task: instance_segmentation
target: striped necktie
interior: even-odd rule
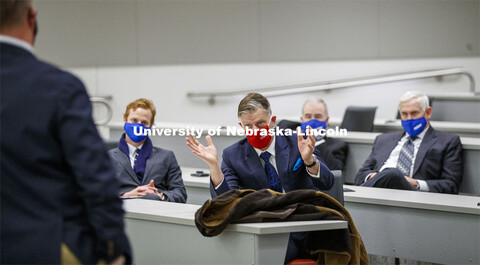
[[[282,192],[282,188],[280,179],[274,167],[270,162],[269,159],[271,155],[268,151],[261,153],[260,157],[265,161],[265,170],[267,177],[269,185],[269,189],[274,190],[278,192]]]
[[[412,167],[414,154],[414,147],[413,140],[414,142],[416,138],[419,138],[416,136],[409,136],[407,141],[402,147],[399,156],[397,164],[397,168],[406,176],[411,176],[410,172]]]

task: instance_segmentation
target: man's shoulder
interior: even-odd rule
[[[152,154],[159,155],[174,155],[174,152],[171,150],[166,149],[154,146],[152,148]]]
[[[444,143],[442,144],[448,145],[453,142],[457,140],[460,144],[460,137],[457,135],[453,133],[437,130],[433,128],[431,128],[431,134],[432,136],[437,138],[439,143]]]
[[[246,144],[249,144],[247,139],[245,138],[243,138],[233,144],[229,146],[224,149],[224,153],[237,152],[238,152],[239,148],[244,148]]]

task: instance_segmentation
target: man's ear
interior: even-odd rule
[[[301,116],[300,117],[301,122],[304,122],[304,118],[305,117]]]
[[[31,7],[30,7],[27,14],[27,22],[29,27],[33,29],[34,29],[36,20],[36,11]]]
[[[276,123],[276,119],[277,117],[276,116],[272,116],[271,121],[275,124]]]
[[[425,112],[425,117],[428,123],[429,119],[430,120],[432,113],[432,108],[430,107],[428,107]]]
[[[329,122],[328,124],[329,118],[329,117],[328,115],[325,121],[326,121],[327,128],[329,124]]]
[[[238,124],[241,125],[239,126],[243,128],[243,126],[241,122],[238,122]]]

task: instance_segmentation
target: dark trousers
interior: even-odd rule
[[[306,246],[307,238],[309,234],[309,232],[293,232],[295,233],[290,233],[290,237],[289,240],[284,264],[285,264],[295,259],[312,259],[316,261],[318,257],[308,254],[306,251]]]
[[[410,190],[414,190],[414,189],[405,178],[403,174],[399,169],[395,168],[387,168],[377,174],[362,184],[360,186],[375,187],[395,189]]]

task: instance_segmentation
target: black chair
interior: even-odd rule
[[[323,190],[321,191],[329,195],[335,199],[343,205],[344,205],[344,193],[343,186],[342,171],[340,170],[333,170],[331,171],[334,176],[334,184],[330,190]]]
[[[351,131],[372,132],[374,127],[373,123],[377,107],[367,107],[353,106],[349,106],[346,110],[340,127]]]
[[[287,120],[281,120],[278,124],[277,126],[282,129],[289,129],[296,130],[297,127],[300,126],[300,122],[293,121]]]

